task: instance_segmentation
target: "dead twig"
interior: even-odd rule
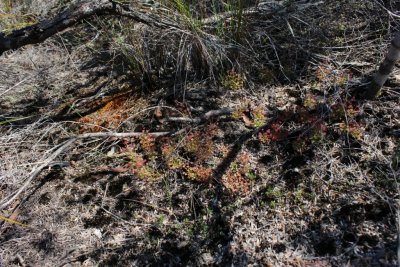
[[[165,119],[165,121],[172,122],[181,122],[196,123],[200,123],[208,120],[214,117],[217,117],[226,115],[230,115],[234,110],[235,109],[227,108],[222,108],[224,109],[217,110],[213,110],[209,111],[201,116],[195,118],[181,117],[170,117]]]
[[[87,133],[75,136],[65,141],[53,149],[57,149],[49,156],[37,167],[33,169],[23,185],[14,193],[3,199],[0,203],[0,210],[6,209],[14,200],[18,198],[21,193],[25,191],[27,187],[31,184],[32,180],[40,174],[43,169],[50,166],[57,157],[68,149],[74,143],[79,140],[101,138],[108,138],[113,137],[117,138],[138,137],[146,135],[156,138],[158,137],[179,135],[187,130],[187,127],[177,131],[161,132],[154,132],[150,133],[142,132],[133,132],[121,133],[109,132]],[[230,114],[233,110],[229,108],[222,108],[224,109],[210,111],[196,118],[190,119],[191,122],[195,122],[200,123],[205,121],[213,117],[225,115]]]

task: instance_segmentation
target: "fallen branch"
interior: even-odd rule
[[[92,16],[116,15],[119,16],[127,17],[141,23],[161,28],[172,27],[178,27],[177,25],[165,20],[158,18],[151,17],[139,11],[132,9],[130,6],[111,0],[86,1],[88,0],[79,2],[76,4],[58,14],[53,18],[45,20],[33,25],[17,30],[12,31],[10,34],[0,33],[0,57],[5,51],[14,50],[29,44],[36,44],[42,42],[48,38],[74,25],[83,20]]]
[[[230,115],[234,110],[235,109],[227,108],[222,108],[224,109],[217,110],[213,110],[209,111],[201,116],[195,118],[181,117],[170,117],[165,119],[165,121],[170,122],[181,122],[196,123],[200,123],[208,120],[214,117],[216,117],[226,115]]]
[[[66,151],[72,144],[78,140],[81,140],[91,138],[96,138],[115,137],[119,138],[134,137],[139,137],[146,134],[154,137],[158,137],[170,135],[175,135],[181,133],[186,129],[183,129],[176,132],[162,132],[148,133],[142,132],[120,133],[107,132],[93,133],[89,133],[78,135],[69,139],[58,146],[57,150],[44,160],[43,163],[31,171],[31,173],[22,186],[14,193],[10,196],[6,197],[0,204],[0,210],[4,209],[9,205],[29,186],[33,179],[39,175],[42,171],[42,170],[51,165],[54,160],[62,153]]]
[[[122,133],[108,132],[88,133],[82,134],[72,137],[66,141],[65,141],[53,149],[57,149],[49,156],[37,167],[33,169],[23,185],[13,194],[3,199],[0,203],[0,210],[3,210],[22,194],[30,184],[34,178],[38,176],[45,168],[50,166],[57,157],[62,153],[68,150],[72,144],[79,140],[94,138],[108,138],[113,137],[117,138],[138,137],[145,135],[157,138],[157,137],[170,136],[175,136],[185,132],[188,128],[184,128],[178,131],[168,132],[154,132],[150,133],[142,132],[132,132]],[[200,123],[206,121],[211,118],[224,115],[229,115],[233,110],[229,108],[222,108],[224,109],[210,111],[196,118],[190,119],[190,122],[195,122]]]

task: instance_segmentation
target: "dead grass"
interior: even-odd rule
[[[246,17],[242,40],[218,34],[208,27],[174,29],[161,31],[129,24],[123,19],[95,20],[78,26],[76,35],[69,30],[39,45],[8,53],[0,61],[0,125],[0,202],[4,203],[22,187],[31,171],[44,162],[57,145],[80,133],[116,131],[144,133],[139,137],[81,139],[51,163],[1,215],[30,227],[0,221],[0,265],[11,266],[273,266],[396,266],[399,157],[399,82],[396,71],[376,101],[362,101],[352,97],[352,92],[363,84],[383,56],[392,32],[399,30],[397,18],[386,14],[376,1],[342,1],[299,3],[289,1],[282,4],[285,12],[277,15],[266,13]],[[146,132],[180,131],[178,135],[153,138]],[[234,110],[204,119],[204,113],[223,107]],[[398,2],[388,1],[385,6],[394,11]]]

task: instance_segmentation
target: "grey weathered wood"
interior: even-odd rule
[[[372,99],[376,97],[379,93],[382,87],[388,78],[394,67],[396,62],[400,60],[400,31],[393,39],[389,48],[389,50],[384,60],[381,64],[376,74],[374,75],[370,85],[365,92],[365,97],[368,99]]]

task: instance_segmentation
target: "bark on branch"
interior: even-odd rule
[[[110,15],[116,15],[130,18],[138,22],[144,23],[153,26],[162,28],[169,27],[176,27],[178,26],[168,21],[152,17],[141,12],[133,9],[129,6],[113,0],[103,0],[91,1],[85,0],[74,5],[50,19],[45,20],[33,25],[17,30],[15,30],[8,34],[0,33],[0,57],[5,51],[17,49],[29,44],[36,44],[42,42],[48,38],[68,28],[85,19],[95,15],[99,16]]]
[[[372,99],[376,97],[379,93],[381,88],[384,84],[388,78],[394,67],[396,62],[400,60],[400,31],[394,38],[391,43],[389,50],[384,60],[381,64],[378,71],[374,76],[370,86],[366,91],[364,96],[368,99]]]

